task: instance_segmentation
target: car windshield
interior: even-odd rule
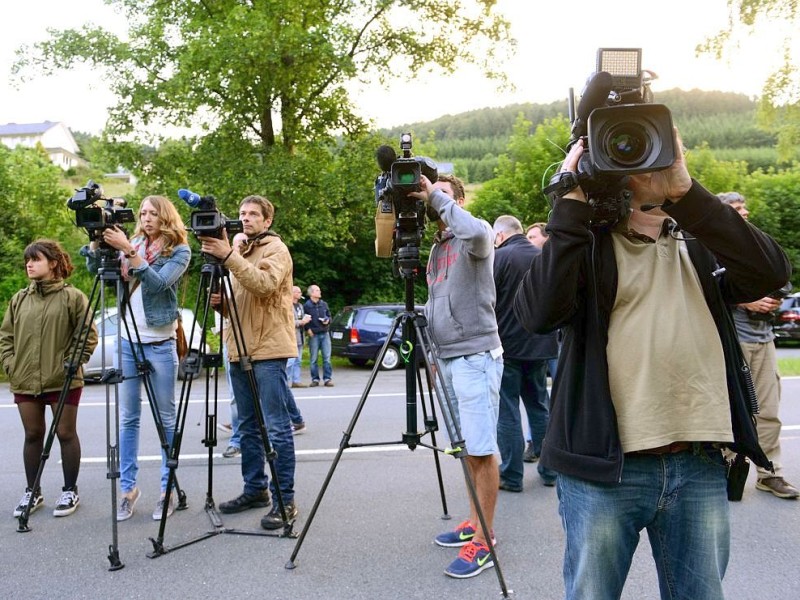
[[[797,306],[798,298],[791,296],[784,299],[783,300],[779,309],[780,311],[784,311],[789,310]]]

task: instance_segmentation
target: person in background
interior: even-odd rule
[[[27,485],[25,492],[13,512],[14,517],[19,517],[30,503],[32,513],[45,503],[41,490],[34,487],[43,449],[46,428],[45,415],[47,405],[55,413],[66,378],[65,362],[73,358],[73,350],[85,339],[86,343],[77,359],[81,365],[88,361],[99,341],[91,315],[86,315],[89,303],[85,293],[64,282],[74,269],[69,254],[55,241],[40,239],[27,246],[23,254],[29,285],[12,296],[0,327],[0,359],[21,418],[24,431],[23,456]],[[78,407],[84,383],[80,366],[70,384],[56,429],[60,447],[64,486],[52,514],[57,517],[71,515],[80,503],[77,484],[81,455],[81,448],[76,426]]]
[[[546,231],[546,223],[538,222],[527,227],[525,235],[529,242],[535,246],[541,249],[548,238]]]
[[[519,405],[522,398],[533,443],[529,441],[529,447],[536,443],[536,456],[540,451],[549,419],[549,398],[547,390],[547,362],[558,354],[558,344],[555,332],[544,335],[530,334],[523,329],[513,311],[513,304],[517,289],[533,258],[541,253],[540,249],[526,240],[521,223],[515,216],[503,215],[496,219],[493,226],[495,237],[494,276],[497,298],[495,307],[498,329],[503,348],[503,371],[500,389],[500,403],[497,436],[502,461],[500,465],[500,490],[522,492],[524,471],[523,454],[525,448]],[[556,473],[538,464],[539,475],[544,485],[550,487],[555,485]]]
[[[308,387],[308,384],[302,382],[301,367],[304,344],[304,333],[305,327],[311,320],[311,316],[305,314],[304,306],[302,302],[303,298],[301,290],[299,286],[293,286],[292,290],[293,296],[293,310],[298,354],[296,358],[290,358],[288,362],[288,378],[292,388],[303,388]]]
[[[186,229],[177,210],[170,200],[163,196],[147,196],[142,200],[133,237],[129,240],[123,230],[116,225],[105,229],[102,234],[104,243],[121,252],[121,275],[128,289],[128,302],[123,305],[124,325],[121,323],[123,381],[120,385],[120,477],[121,499],[117,514],[118,522],[132,517],[141,493],[137,486],[139,441],[142,398],[142,381],[136,359],[143,357],[151,367],[149,376],[155,396],[154,401],[162,423],[168,444],[172,444],[176,418],[175,385],[178,363],[176,339],[179,311],[177,300],[177,286],[190,262],[191,251],[187,243]],[[153,520],[161,520],[169,471],[166,462],[166,452],[162,449],[160,497],[152,514]],[[87,268],[95,274],[99,268],[98,241],[93,241],[80,252],[87,258]],[[174,513],[174,495],[170,494],[167,517]],[[140,340],[135,339],[137,329]]]
[[[529,430],[529,435],[523,455],[524,462],[533,463],[537,462],[540,454],[543,435],[543,431],[531,426]],[[526,237],[531,244],[541,249],[548,238],[546,230],[546,223],[542,222],[536,222],[526,228]],[[557,372],[558,350],[555,357],[548,359],[547,364],[547,372],[552,380],[554,380]],[[557,345],[560,347],[560,338]],[[559,334],[556,334],[558,339]]]
[[[784,499],[797,499],[800,495],[798,489],[784,479],[781,458],[780,437],[782,426],[779,416],[781,396],[781,389],[771,316],[780,306],[780,300],[770,295],[754,301],[735,305],[733,312],[734,322],[744,356],[750,368],[758,399],[759,411],[756,416],[759,443],[773,465],[773,472],[757,466],[756,488]],[[744,196],[736,192],[725,192],[716,195],[726,204],[732,207],[747,221],[749,213]]]
[[[331,316],[327,303],[321,299],[321,289],[316,285],[310,285],[307,291],[309,297],[304,304],[305,314],[311,318],[305,327],[309,340],[311,387],[320,385],[320,379],[317,361],[320,350],[322,355],[323,369],[323,379],[325,387],[333,387],[331,357],[331,341],[329,331]]]

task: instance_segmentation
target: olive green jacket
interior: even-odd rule
[[[35,395],[62,390],[66,377],[65,364],[71,357],[75,343],[86,338],[86,343],[77,357],[77,362],[81,365],[88,361],[98,342],[97,332],[90,314],[88,336],[83,321],[88,305],[88,299],[83,292],[60,280],[32,282],[28,287],[18,292],[12,297],[0,328],[0,358],[3,368],[9,379],[11,393]],[[80,367],[70,385],[71,389],[84,385]]]

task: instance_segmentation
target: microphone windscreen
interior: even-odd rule
[[[376,159],[378,164],[382,171],[390,171],[392,163],[396,160],[397,156],[395,151],[391,146],[385,145],[378,146],[376,153]]]
[[[610,73],[604,71],[600,71],[593,74],[589,79],[583,91],[582,96],[577,108],[576,115],[579,120],[586,123],[591,112],[595,109],[605,105],[612,87],[613,81]]]

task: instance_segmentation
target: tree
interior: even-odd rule
[[[771,37],[783,59],[782,65],[764,82],[763,93],[759,106],[759,124],[767,130],[777,134],[779,158],[784,161],[795,157],[797,147],[800,141],[800,67],[797,63],[798,50],[797,31],[800,26],[800,6],[796,0],[728,0],[729,21],[727,27],[697,46],[697,53],[711,53],[718,58],[734,52],[738,41],[768,23],[776,33]]]
[[[82,243],[81,233],[71,223],[72,215],[65,205],[71,193],[60,185],[60,169],[52,164],[43,147],[30,148],[20,147],[10,150],[0,143],[0,195],[3,199],[4,234],[0,239],[0,306],[4,307],[12,294],[27,284],[27,280],[22,259],[24,248],[34,240],[45,237],[61,241],[67,250],[72,253],[73,261],[77,261],[77,249]]]
[[[546,220],[550,208],[547,200],[541,191],[547,185],[554,166],[565,157],[561,148],[565,147],[569,136],[569,122],[564,116],[545,120],[530,134],[531,123],[520,113],[505,155],[500,156],[494,179],[486,182],[470,205],[472,213],[491,222],[503,213],[518,217],[524,224]]]
[[[127,41],[96,26],[51,32],[49,40],[19,50],[14,72],[21,75],[33,70],[48,73],[83,62],[102,69],[120,101],[111,111],[109,126],[114,134],[125,134],[147,125],[201,126],[212,132],[225,126],[258,143],[265,152],[279,144],[291,153],[300,140],[319,140],[339,131],[357,135],[364,130],[364,123],[356,116],[345,84],[355,79],[385,82],[401,74],[407,78],[434,64],[449,72],[462,63],[479,64],[489,76],[502,78],[495,65],[503,64],[501,54],[512,46],[508,23],[494,11],[496,0],[235,0],[164,2],[157,0],[106,0],[125,14],[130,25]]]

